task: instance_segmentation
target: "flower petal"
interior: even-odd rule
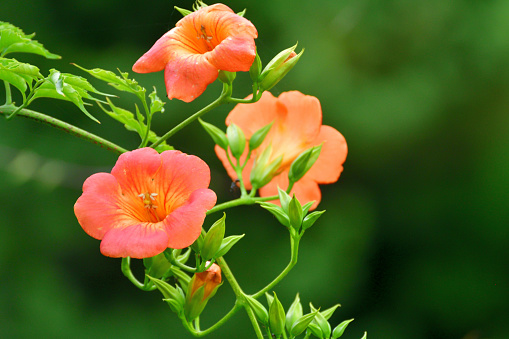
[[[209,61],[218,69],[231,72],[244,71],[249,71],[250,68],[256,56],[256,49],[254,41],[252,37],[239,37],[231,36],[221,41],[221,43],[215,47],[213,51],[207,55]]]
[[[310,142],[316,137],[320,130],[320,127],[322,123],[322,112],[320,102],[316,97],[305,95],[298,91],[283,92],[278,98],[279,101],[285,105],[289,113],[286,118],[285,124],[288,132],[294,135],[298,135],[300,139]]]
[[[343,163],[345,162],[347,155],[347,146],[346,141],[342,134],[332,127],[323,125],[320,130],[319,134],[312,143],[313,146],[322,144],[322,148],[318,159],[304,177],[311,179],[321,184],[332,183],[337,181],[343,169]]]
[[[162,162],[161,157],[158,152],[151,148],[146,147],[122,154],[117,161],[111,172],[111,173],[117,180],[122,190],[122,193],[132,196],[137,196],[141,193],[145,193],[147,187],[149,187],[152,180],[161,167]]]
[[[83,193],[78,199],[74,206],[74,211],[79,223],[87,234],[97,239],[102,239],[106,232],[117,225],[122,222],[119,218],[123,213],[119,209],[117,204],[118,198],[121,194],[120,186],[114,176],[108,173],[97,173],[87,178],[83,185]]]
[[[171,51],[175,44],[175,32],[176,28],[173,28],[156,41],[156,42],[143,56],[139,58],[133,66],[132,69],[134,72],[141,73],[157,72],[164,69],[171,55]]]
[[[210,182],[210,170],[207,164],[201,159],[195,156],[185,154],[179,151],[172,150],[161,153],[162,161],[162,167],[155,177],[155,182],[158,186],[153,190],[159,192],[164,192],[165,200],[165,210],[169,213],[183,205],[193,192],[198,189],[203,189],[208,187]]]
[[[166,231],[169,236],[166,246],[172,248],[184,248],[192,244],[197,239],[201,232],[201,228],[206,215],[206,211],[210,209],[215,205],[217,198],[215,194],[212,190],[204,188],[196,190],[192,193],[186,203],[173,211],[163,222],[166,227]]]
[[[106,256],[113,257],[123,257],[142,258],[151,257],[161,253],[167,248],[168,236],[161,223],[141,223],[121,228],[114,228],[106,232],[100,245],[101,253]]]
[[[165,80],[168,97],[170,99],[176,98],[186,102],[190,102],[203,93],[208,85],[215,81],[218,75],[218,70],[208,61],[204,55],[200,54],[187,54],[171,60],[167,64],[165,70]]]

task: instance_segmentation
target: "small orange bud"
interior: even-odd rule
[[[195,273],[189,284],[188,290],[184,307],[184,312],[188,322],[199,316],[205,307],[209,299],[214,296],[214,295],[221,284],[221,269],[217,264],[213,264],[210,268],[203,272]]]

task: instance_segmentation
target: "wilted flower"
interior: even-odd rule
[[[282,155],[282,159],[274,176],[270,182],[259,189],[260,197],[278,195],[278,186],[285,191],[289,184],[288,173],[292,162],[304,151],[314,146],[323,145],[318,159],[308,172],[294,185],[290,195],[294,193],[302,204],[312,201],[316,201],[310,209],[315,209],[321,199],[321,193],[318,184],[325,184],[337,181],[343,169],[342,165],[346,159],[347,147],[344,137],[335,129],[329,126],[322,125],[322,114],[320,102],[316,97],[305,95],[297,91],[283,93],[277,98],[268,92],[264,92],[261,99],[253,104],[239,104],[231,111],[226,120],[226,125],[234,124],[240,127],[248,140],[255,131],[273,122],[272,127],[260,147],[253,151],[249,160],[243,171],[243,178],[247,189],[251,189],[251,184],[249,180],[254,160],[270,146],[271,150],[267,165]],[[233,180],[237,179],[237,175],[229,163],[224,150],[216,146],[216,153],[221,160],[229,175]],[[246,150],[241,160],[248,156]]]
[[[236,14],[228,7],[222,4],[216,4],[211,6],[203,7],[179,20],[175,27],[160,38],[149,51],[142,56],[133,66],[133,71],[140,73],[145,73],[165,70],[165,79],[168,97],[190,102],[203,93],[207,86],[217,78],[219,69],[230,72],[248,71],[255,58],[256,52],[254,40],[257,36],[257,30],[250,21]]]
[[[200,234],[206,211],[214,206],[216,199],[215,193],[207,188],[210,181],[210,170],[206,163],[197,157],[176,151],[166,151],[160,154],[152,148],[142,148],[121,155],[110,173],[97,173],[89,177],[83,185],[83,193],[76,203],[74,209],[78,221],[87,234],[101,241],[100,250],[104,255],[112,257],[125,257],[142,258],[155,256],[168,248],[183,248],[192,244]]]

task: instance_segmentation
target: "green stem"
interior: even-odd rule
[[[142,290],[145,291],[152,291],[156,289],[156,285],[142,283],[136,279],[136,278],[133,274],[130,268],[130,257],[123,257],[121,263],[121,268],[122,272],[128,279],[132,283],[137,287]]]
[[[219,204],[215,206],[206,213],[208,215],[226,209],[238,206],[245,205],[251,205],[257,203],[255,202],[260,202],[274,200],[278,199],[278,196],[262,197],[256,197],[247,196],[243,197]]]
[[[192,336],[193,335],[197,337],[201,337],[209,334],[217,329],[229,320],[233,315],[237,313],[238,310],[240,310],[241,306],[240,304],[235,304],[231,310],[224,316],[220,320],[210,327],[204,330],[195,329],[191,325],[185,327],[191,332]]]
[[[147,105],[145,97],[140,101],[142,101],[146,115],[147,119],[146,129],[145,134],[139,147],[140,148],[146,147],[148,142],[149,135],[151,127],[151,121],[152,115],[149,110]]]
[[[211,110],[219,106],[224,103],[228,102],[227,100],[231,94],[231,87],[227,84],[223,84],[223,90],[220,96],[214,101],[202,109],[186,119],[182,122],[169,131],[150,146],[150,147],[155,148],[189,124]]]
[[[217,264],[219,265],[222,271],[229,283],[233,291],[237,298],[237,302],[242,304],[244,307],[252,324],[258,339],[263,339],[263,334],[256,319],[254,312],[249,306],[245,300],[245,295],[226,262],[222,257],[216,259]]]
[[[5,89],[6,93],[6,100],[5,105],[11,105],[12,103],[12,97],[10,83],[4,80]]]
[[[283,271],[270,283],[258,292],[251,296],[256,299],[263,295],[263,294],[271,289],[281,281],[295,265],[298,259],[298,251],[300,239],[298,236],[294,237],[290,235],[291,243],[291,257],[290,261]]]
[[[17,115],[54,127],[72,135],[100,146],[100,147],[118,154],[121,154],[129,151],[105,139],[72,125],[50,116],[27,109],[20,109]],[[17,110],[19,107],[11,106],[7,106],[0,106],[0,115],[8,116]]]

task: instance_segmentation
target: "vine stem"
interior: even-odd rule
[[[156,289],[156,286],[147,284],[147,277],[145,274],[145,283],[142,283],[136,279],[136,278],[132,272],[130,266],[130,257],[123,257],[121,263],[121,270],[123,274],[127,277],[129,281],[135,285],[138,288],[144,291],[152,291]]]
[[[243,205],[250,205],[254,204],[258,202],[261,202],[273,200],[277,200],[279,196],[261,197],[252,197],[248,195],[248,196],[243,197],[222,203],[215,206],[206,213],[208,215],[219,211],[238,206]]]
[[[300,239],[299,235],[295,236],[290,235],[291,245],[291,257],[290,261],[283,271],[270,283],[266,286],[256,293],[251,296],[256,299],[263,295],[263,294],[271,289],[281,281],[289,272],[293,268],[297,262],[298,258],[298,251]]]
[[[219,106],[224,103],[227,103],[232,91],[231,86],[223,82],[223,89],[221,95],[214,101],[208,105],[192,115],[186,119],[169,131],[157,140],[157,141],[150,145],[153,149],[162,143],[192,122],[211,110]]]
[[[119,155],[129,151],[121,147],[110,141],[65,122],[47,115],[31,110],[22,108],[18,111],[17,115],[54,127],[79,138],[95,144],[109,151],[111,151]],[[12,105],[4,105],[0,107],[0,115],[8,116],[20,108]]]
[[[12,105],[12,97],[10,83],[4,80],[5,89],[6,93],[6,100],[5,105]]]

